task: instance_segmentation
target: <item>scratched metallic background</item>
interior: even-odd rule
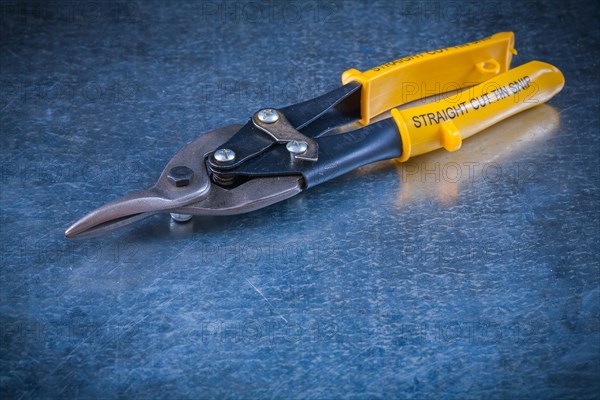
[[[1,7],[1,227],[0,386],[4,398],[70,397],[309,398],[594,398],[600,390],[599,166],[598,98],[599,14],[595,2],[368,2],[201,2],[83,2],[4,2]],[[341,72],[349,68],[366,69],[408,54],[468,42],[507,29],[515,32],[518,51],[514,66],[537,58],[562,68],[567,82],[563,91],[549,103],[504,122],[467,141],[459,153],[436,152],[399,167],[389,161],[365,168],[262,211],[230,218],[196,218],[187,226],[174,223],[160,215],[107,238],[68,242],[62,235],[69,223],[108,200],[152,184],[171,155],[202,132],[231,123],[242,123],[261,105],[285,106],[339,86]]]

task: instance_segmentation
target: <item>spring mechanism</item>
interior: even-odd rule
[[[212,178],[213,182],[222,186],[230,186],[233,182],[236,176],[232,175],[225,175],[213,173]]]

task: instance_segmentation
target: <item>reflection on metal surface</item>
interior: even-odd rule
[[[400,182],[396,205],[400,207],[427,199],[435,200],[446,205],[454,204],[462,186],[482,178],[498,179],[502,173],[503,167],[508,168],[508,164],[514,168],[521,154],[555,132],[560,120],[558,112],[549,105],[544,104],[516,115],[493,126],[464,142],[460,150],[452,153],[440,150],[414,158],[405,163],[396,163]],[[515,167],[523,169],[526,174],[528,166],[524,163]]]
[[[173,235],[180,236],[186,236],[191,234],[194,230],[194,220],[192,219],[185,223],[177,222],[176,220],[170,219],[169,222],[169,233]]]

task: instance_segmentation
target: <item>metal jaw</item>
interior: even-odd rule
[[[258,163],[264,153],[282,149],[284,153],[282,159],[294,164],[309,163],[312,169],[321,168],[318,137],[335,128],[355,121],[359,118],[360,84],[350,83],[314,99],[278,110],[264,109],[258,112],[244,126],[234,125],[214,130],[201,136],[178,152],[167,164],[156,184],[147,190],[131,194],[111,202],[90,213],[68,228],[64,235],[70,238],[90,237],[105,234],[158,213],[170,213],[176,221],[186,221],[190,215],[226,215],[239,214],[265,207],[293,196],[306,188],[306,180],[301,171],[295,170],[265,174],[253,172],[235,176],[230,173],[252,160]]]
[[[249,212],[288,198],[302,191],[300,176],[273,177],[254,179],[231,189],[222,188],[212,182],[206,168],[205,160],[208,155],[232,137],[242,126],[233,125],[208,132],[183,148],[167,164],[156,184],[147,190],[130,194],[106,204],[85,216],[68,228],[64,235],[69,238],[91,237],[105,234],[158,213],[173,213],[197,215],[228,215]],[[173,168],[187,167],[192,172],[183,186],[173,178]]]

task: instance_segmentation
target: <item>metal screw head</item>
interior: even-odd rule
[[[275,122],[279,120],[279,114],[277,110],[268,108],[269,109],[263,109],[258,112],[257,116],[260,121],[264,123],[270,124]]]
[[[192,219],[192,215],[186,214],[174,213],[170,213],[171,217],[174,221],[183,223],[188,221]]]
[[[308,144],[306,142],[302,141],[298,141],[292,140],[286,144],[286,149],[291,153],[295,155],[296,154],[300,154],[304,153],[307,149],[308,148]]]
[[[221,163],[228,162],[235,160],[236,155],[234,151],[230,149],[224,148],[215,151],[213,156],[216,161]]]
[[[189,185],[194,175],[194,171],[185,166],[176,166],[171,168],[167,176],[168,180],[177,187],[183,187]]]

